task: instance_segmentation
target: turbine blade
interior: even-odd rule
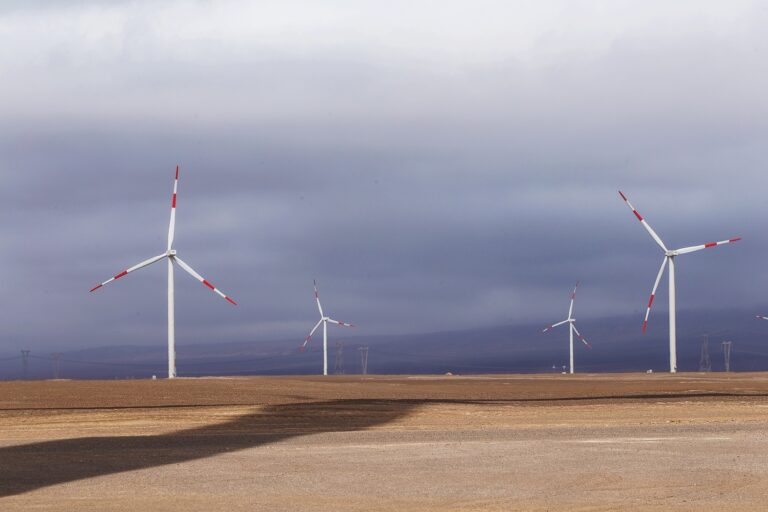
[[[91,289],[90,292],[93,292],[107,284],[128,274],[158,261],[166,257],[168,255],[164,253],[154,257],[141,262],[117,274],[111,278],[99,284]]]
[[[321,317],[325,317],[319,300],[319,296],[317,287],[316,280],[313,280],[314,286],[314,293],[316,301],[317,306],[320,313]]]
[[[586,347],[590,349],[592,348],[591,346],[579,332],[575,326],[576,325],[572,323],[571,325],[574,331],[577,335],[580,340],[584,343]]]
[[[695,252],[704,249],[727,244],[734,243],[741,240],[741,237],[736,237],[730,239],[716,242],[712,242],[701,245],[682,248],[675,251],[678,254],[683,254]]]
[[[322,319],[317,322],[317,323],[310,332],[308,336],[305,338],[304,342],[300,348],[301,351],[304,351],[308,345],[313,335],[322,323],[323,321]]]
[[[174,256],[175,261],[187,272],[191,275],[196,279],[209,288],[217,294],[232,304],[237,306],[237,303],[225,294],[218,289],[212,284],[201,276],[193,269],[186,263],[177,256]]]
[[[542,332],[546,332],[556,327],[565,323],[569,322],[569,319],[567,319],[562,321],[551,325],[542,330]]]
[[[576,291],[580,283],[580,281],[576,283],[576,284],[571,295],[570,305],[569,309],[568,318],[570,319],[572,316],[573,308],[576,295]]]
[[[176,169],[175,180],[174,180],[170,219],[168,237],[168,242],[167,249],[170,251],[172,247],[173,239],[174,241],[175,230],[176,210],[177,192],[179,176],[179,167],[177,164]]]
[[[344,327],[356,327],[353,324],[335,320],[330,318],[328,318],[327,321],[338,325]]]
[[[668,259],[665,255],[665,257],[658,273],[650,296],[644,321],[643,326],[643,333],[646,332],[649,315],[654,299],[656,291],[668,261]]]
[[[661,239],[639,213],[632,205],[629,201],[627,197],[620,191],[618,192],[627,205],[632,211],[636,217],[658,245],[666,252],[668,250]]]

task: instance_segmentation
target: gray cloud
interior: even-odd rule
[[[67,8],[18,6],[0,14],[0,65],[9,72],[0,87],[0,229],[5,292],[0,304],[5,331],[0,350],[119,343],[163,343],[165,319],[165,272],[157,265],[90,296],[89,286],[163,249],[173,168],[182,165],[176,245],[183,258],[242,304],[234,309],[186,276],[177,273],[179,342],[302,338],[315,319],[310,282],[317,277],[327,310],[361,325],[359,333],[400,333],[554,319],[565,312],[570,287],[581,278],[579,317],[642,312],[662,255],[617,196],[620,186],[671,247],[743,235],[744,243],[682,258],[678,265],[680,309],[763,306],[765,238],[762,233],[768,71],[764,27],[766,9],[760,4],[657,3],[638,11],[636,5],[529,3],[418,3],[403,11],[370,3],[278,4],[175,2],[153,13],[147,2],[84,2]],[[663,328],[663,301],[652,322]]]

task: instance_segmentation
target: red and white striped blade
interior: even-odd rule
[[[764,316],[756,315],[756,318],[766,320],[768,320],[768,317]]]
[[[551,325],[542,330],[542,332],[546,332],[558,326],[568,322],[570,320],[568,319],[562,321]]]
[[[569,320],[572,317],[573,309],[577,289],[580,283],[580,281],[578,281],[575,286],[571,295],[571,297],[568,316]]]
[[[171,250],[175,234],[176,209],[177,197],[177,193],[179,177],[179,167],[177,164],[175,178],[174,182],[171,206],[171,213],[168,236],[168,242],[167,249]]]
[[[314,293],[316,301],[317,306],[320,313],[321,317],[325,317],[319,300],[319,296],[317,287],[316,280],[313,280],[314,288]]]
[[[730,239],[716,242],[712,242],[700,245],[682,248],[675,251],[678,254],[684,254],[694,252],[705,249],[715,247],[720,245],[724,245],[734,243],[741,240],[741,237],[736,237]]]
[[[657,289],[666,266],[669,259],[665,256],[656,278],[649,300],[645,317],[643,325],[643,333],[646,332],[649,315],[655,296]]]
[[[618,192],[627,205],[632,211],[636,217],[658,245],[659,245],[666,253],[667,249],[660,237],[658,235],[632,205],[629,201],[627,197],[620,191]]]
[[[579,332],[575,326],[576,325],[572,323],[571,325],[574,331],[578,337],[586,347],[590,349],[592,348],[591,346],[586,340]]]
[[[308,336],[305,339],[303,343],[300,348],[303,352],[305,350],[309,343],[312,337],[321,324],[322,324],[323,320],[322,319],[317,322],[317,323],[310,332]]]
[[[90,292],[94,292],[105,285],[126,275],[158,261],[166,257],[168,255],[164,253],[154,257],[141,262],[117,274],[111,278],[99,284],[91,289]]]
[[[218,289],[212,284],[201,276],[193,269],[187,264],[177,256],[172,257],[179,266],[207,287],[233,305],[238,305],[235,301]]]
[[[330,318],[327,319],[327,320],[332,323],[336,324],[343,327],[356,327],[353,324],[335,320]]]

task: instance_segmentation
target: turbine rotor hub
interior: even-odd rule
[[[167,251],[167,256],[175,256],[177,253],[177,251],[172,249]]]

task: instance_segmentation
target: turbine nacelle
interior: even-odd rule
[[[172,249],[170,250],[168,250],[166,254],[169,257],[175,256],[177,255],[177,251]]]

